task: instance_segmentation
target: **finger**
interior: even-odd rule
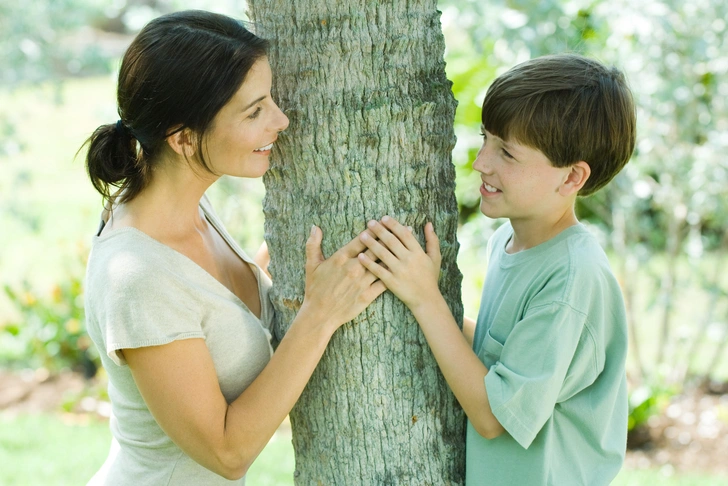
[[[314,225],[313,225],[308,239],[306,243],[306,265],[305,265],[307,273],[308,273],[316,269],[324,260],[324,258],[321,250],[322,234],[321,229]]]
[[[428,222],[425,227],[426,251],[427,254],[432,260],[435,263],[439,266],[441,262],[441,256],[439,240],[434,230],[434,225],[430,222]]]
[[[398,258],[402,258],[407,253],[408,249],[403,244],[398,237],[391,233],[384,225],[379,222],[373,220],[368,222],[368,227],[376,236],[382,244],[386,246],[388,250]],[[373,249],[371,245],[366,245],[370,248]],[[375,252],[376,256],[381,256]]]
[[[385,269],[380,265],[375,262],[364,254],[360,253],[358,256],[359,260],[364,267],[382,282],[386,285],[386,283],[392,275],[389,271]],[[376,283],[372,284],[376,286]]]
[[[365,297],[370,303],[385,291],[388,290],[386,286],[381,280],[377,280],[377,281],[373,283],[365,293]]]
[[[367,249],[364,253],[366,256],[375,261],[379,261],[379,259],[374,255],[373,251],[367,248]]]
[[[378,261],[378,259],[374,253],[373,252],[373,251],[367,248],[364,252],[365,256],[366,255],[370,258],[375,261]],[[370,236],[376,240],[376,236],[371,230],[367,229],[364,231]]]
[[[389,216],[384,216],[382,219],[382,224],[398,238],[405,248],[411,251],[415,251],[422,248],[413,234],[412,228],[408,226],[404,226],[395,219]]]
[[[359,235],[357,235],[348,243],[339,249],[336,253],[341,253],[347,258],[354,258],[360,253],[366,249],[366,247],[361,240]],[[371,237],[377,237],[371,231],[365,230]]]
[[[386,247],[377,240],[369,235],[369,234],[365,232],[360,235],[360,237],[363,242],[375,256],[379,261],[388,267],[391,268],[397,264],[398,260],[396,256]],[[392,238],[396,239],[395,237],[390,234]],[[369,259],[374,260],[374,257]]]

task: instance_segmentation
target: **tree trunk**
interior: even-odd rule
[[[312,223],[322,228],[324,236],[323,253],[328,256],[364,229],[367,221],[388,214],[415,228],[415,233],[423,244],[423,225],[432,220],[442,244],[443,262],[440,286],[458,323],[462,321],[461,275],[456,265],[457,206],[454,195],[454,168],[449,157],[455,141],[453,126],[455,105],[443,63],[444,44],[435,0],[388,2],[325,0],[248,0],[257,33],[273,42],[270,59],[274,75],[273,96],[292,122],[275,147],[270,170],[265,178],[267,194],[264,203],[266,240],[269,246],[274,284],[272,298],[277,311],[276,337],[284,335],[303,299],[305,244]],[[444,380],[415,320],[400,301],[387,292],[351,323],[338,330],[291,416],[296,463],[295,480],[298,485],[464,484],[464,415]]]

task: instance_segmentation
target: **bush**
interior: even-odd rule
[[[82,269],[85,265],[86,251],[82,251],[78,259],[85,264],[77,265],[75,271],[70,272],[67,279],[52,286],[51,290],[45,293],[36,289],[28,281],[23,281],[17,289],[5,284],[3,290],[17,310],[20,317],[17,321],[0,324],[0,336],[4,335],[13,345],[14,352],[4,355],[6,360],[35,368],[43,367],[54,373],[66,368],[81,372],[89,379],[95,375],[100,363],[96,350],[85,331],[83,276]]]

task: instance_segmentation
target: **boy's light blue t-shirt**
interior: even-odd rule
[[[570,227],[549,241],[530,249],[509,255],[504,250],[514,231],[508,222],[498,229],[490,240],[488,269],[472,348],[489,370],[485,378],[485,385],[492,411],[507,432],[492,440],[484,439],[468,422],[466,482],[467,486],[484,485],[587,485],[608,485],[622,466],[626,447],[628,409],[625,368],[627,333],[624,304],[619,286],[610,269],[606,256],[596,240],[581,224]]]

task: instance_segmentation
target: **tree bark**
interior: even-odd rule
[[[444,42],[435,0],[376,2],[368,0],[249,0],[250,14],[258,34],[272,41],[273,97],[292,121],[274,148],[271,168],[265,178],[265,237],[271,253],[272,299],[277,312],[276,337],[284,335],[303,300],[305,244],[312,223],[322,228],[324,236],[323,252],[328,256],[364,229],[367,221],[389,215],[412,227],[422,244],[424,223],[433,221],[442,245],[443,260],[440,287],[457,321],[462,323],[461,275],[456,265],[457,207],[454,194],[454,169],[450,156],[455,140],[453,128],[455,104],[443,65]],[[360,316],[337,332],[300,400],[290,415],[296,460],[295,480],[298,485],[427,484],[464,484],[464,415],[442,376],[416,321],[401,302],[387,291]]]

